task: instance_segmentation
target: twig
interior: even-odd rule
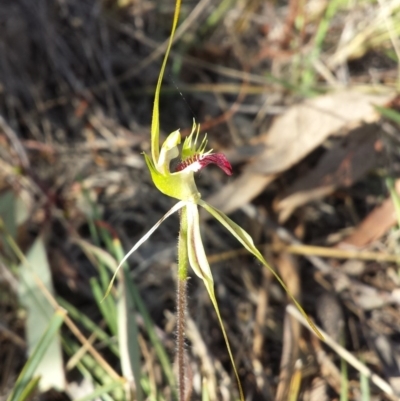
[[[375,252],[352,250],[347,250],[309,245],[305,245],[298,243],[300,244],[288,245],[278,244],[270,246],[270,244],[261,245],[258,247],[269,246],[272,251],[277,252],[285,252],[305,256],[330,258],[367,260],[383,262],[396,263],[400,263],[400,256],[379,252]],[[229,251],[209,256],[208,259],[209,263],[215,263],[220,261],[234,258],[242,254],[246,254],[246,250],[242,249]]]

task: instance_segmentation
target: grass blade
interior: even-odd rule
[[[12,392],[7,400],[8,401],[21,401],[27,398],[29,394],[27,394],[27,388],[33,390],[35,387],[32,381],[34,374],[39,374],[38,369],[43,363],[44,359],[48,353],[49,346],[53,341],[64,320],[66,313],[62,310],[58,310],[50,320],[48,325],[43,334],[37,343],[32,353],[21,372],[17,380]]]
[[[124,382],[125,381],[112,378],[94,358],[90,354],[86,353],[81,355],[80,359],[77,361],[76,366],[83,376],[90,380],[93,383],[100,383],[101,386],[113,386],[113,390],[111,399],[115,401],[125,401],[126,398],[122,389]],[[67,337],[64,337],[63,342],[63,346],[67,354],[71,356],[80,351],[81,347],[74,341]]]
[[[389,119],[398,124],[400,124],[400,113],[397,111],[390,108],[374,105],[375,109],[383,116]]]
[[[104,291],[97,278],[94,277],[90,279],[91,290],[97,305],[99,309],[109,328],[113,335],[117,335],[118,331],[116,313],[116,309],[114,301],[114,298],[109,297],[104,300]]]
[[[92,393],[77,400],[75,401],[89,401],[100,397],[111,392],[116,389],[120,388],[122,384],[123,383],[116,382],[112,382],[112,383],[99,387],[92,392]]]
[[[119,352],[117,344],[116,346],[116,341],[112,338],[94,322],[87,316],[80,311],[71,304],[62,298],[57,298],[59,305],[66,309],[70,317],[80,324],[87,330],[95,334],[97,338],[102,342],[102,345],[106,345],[118,358],[119,356]]]
[[[121,358],[121,366],[123,375],[128,381],[129,386],[131,390],[135,390],[136,400],[141,401],[143,398],[140,383],[140,378],[141,374],[140,369],[140,362],[141,360],[138,339],[138,330],[135,313],[135,306],[131,296],[129,296],[129,288],[126,281],[128,276],[126,267],[120,270],[119,293],[117,304],[117,313],[119,346]]]

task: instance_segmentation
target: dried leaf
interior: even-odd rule
[[[381,148],[379,141],[380,129],[377,124],[368,124],[352,130],[343,140],[324,154],[317,166],[308,173],[297,180],[289,189],[286,196],[279,203],[277,207],[279,211],[279,219],[282,223],[287,219],[296,208],[309,202],[323,197],[331,193],[339,187],[348,187],[352,185],[376,165],[378,157],[378,152]]]
[[[347,127],[353,127],[363,120],[373,123],[378,117],[373,105],[384,105],[393,97],[392,93],[387,92],[383,94],[371,94],[353,90],[344,90],[307,100],[290,108],[282,115],[276,119],[265,138],[265,150],[250,163],[239,178],[228,185],[207,201],[226,213],[232,212],[250,201],[256,196],[261,193],[266,186],[275,179],[274,175],[281,173],[296,164],[317,147],[329,136]]]

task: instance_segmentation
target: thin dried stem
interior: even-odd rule
[[[385,393],[388,398],[392,400],[398,400],[398,398],[396,397],[393,389],[389,383],[373,372],[366,365],[361,362],[353,355],[338,343],[330,336],[320,328],[318,326],[318,329],[324,337],[325,343],[331,348],[342,358],[362,374],[364,375],[381,390]],[[309,330],[312,331],[307,321],[297,309],[292,305],[288,305],[286,308],[287,312],[294,317],[304,326]]]

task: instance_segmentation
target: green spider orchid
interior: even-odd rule
[[[206,151],[207,141],[206,137],[199,142],[199,127],[194,122],[191,134],[185,139],[180,152],[181,136],[179,130],[173,131],[159,148],[159,99],[162,80],[178,19],[181,0],[177,0],[171,34],[156,87],[151,130],[151,157],[146,154],[144,156],[153,181],[157,188],[164,194],[179,200],[135,245],[125,256],[121,261],[110,283],[107,294],[111,288],[118,271],[131,254],[137,250],[152,234],[164,220],[176,212],[180,210],[180,229],[178,247],[178,327],[179,325],[179,285],[187,280],[187,269],[189,264],[196,275],[202,279],[218,317],[238,384],[241,401],[244,397],[238,374],[219,310],[214,290],[213,276],[206,255],[200,233],[198,205],[206,210],[216,219],[252,254],[264,265],[269,269],[282,286],[305,317],[318,336],[322,336],[296,300],[290,293],[278,274],[271,268],[254,244],[249,234],[220,211],[203,201],[195,183],[194,174],[211,163],[216,164],[228,175],[232,174],[231,165],[223,154]],[[171,161],[180,156],[180,161],[175,170],[171,173],[170,168]],[[179,399],[186,398],[183,390]],[[179,353],[179,343],[177,348]]]

